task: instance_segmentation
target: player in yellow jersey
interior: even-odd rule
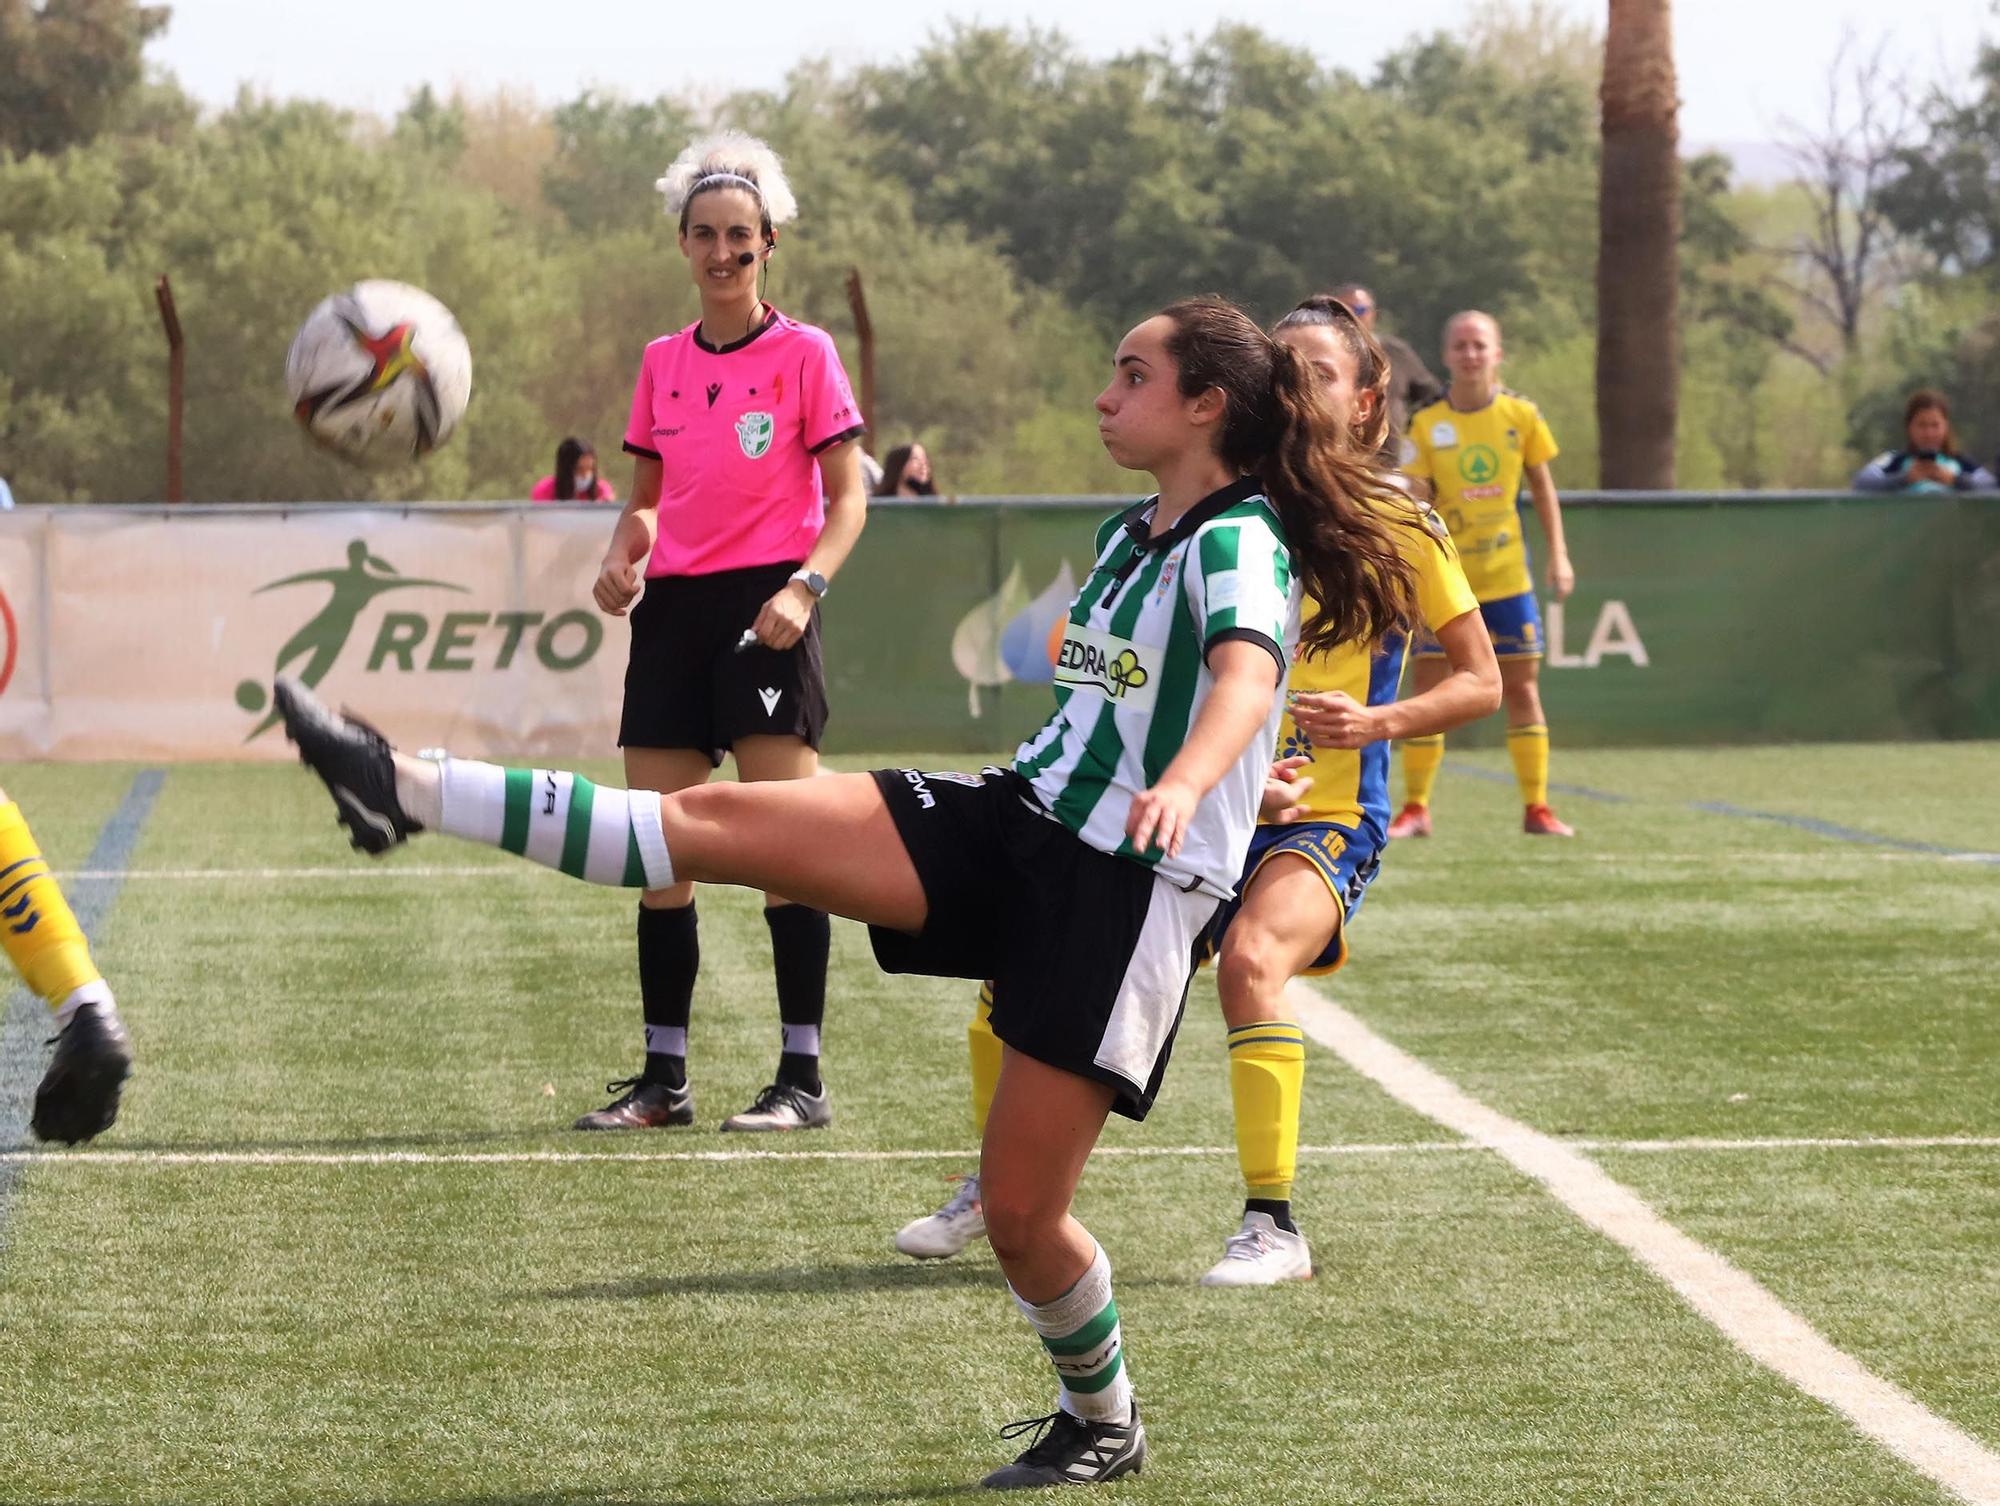
[[[30,1124],[38,1138],[73,1143],[88,1140],[113,1124],[131,1061],[130,1047],[110,990],[93,963],[86,940],[18,805],[0,790],[0,944],[26,984],[54,1010],[58,1027],[56,1050],[35,1095]]]
[[[1567,597],[1574,585],[1557,494],[1548,463],[1558,454],[1554,438],[1533,402],[1499,387],[1502,347],[1499,323],[1482,311],[1455,314],[1445,327],[1444,356],[1451,377],[1447,396],[1411,417],[1405,468],[1414,481],[1425,483],[1452,536],[1500,662],[1507,719],[1507,744],[1524,802],[1523,831],[1531,835],[1573,836],[1548,803],[1549,737],[1538,686],[1543,638],[1517,502],[1525,478],[1548,546],[1548,586],[1558,601]],[[1445,744],[1442,734],[1405,737],[1402,748],[1407,801],[1388,830],[1392,839],[1431,834],[1430,799]],[[1413,690],[1421,696],[1445,675],[1445,652],[1434,639],[1419,638]]]
[[[1246,1203],[1240,1226],[1202,1282],[1220,1286],[1268,1285],[1312,1275],[1310,1250],[1291,1217],[1304,1063],[1303,1036],[1285,1016],[1283,987],[1297,973],[1333,971],[1346,960],[1345,930],[1376,870],[1388,819],[1388,739],[1457,725],[1491,712],[1500,702],[1500,675],[1472,595],[1440,523],[1433,536],[1411,528],[1393,530],[1417,574],[1421,615],[1442,644],[1452,671],[1423,698],[1396,703],[1407,640],[1348,646],[1322,657],[1295,657],[1287,678],[1288,705],[1261,824],[1253,837],[1238,896],[1220,909],[1209,933],[1229,1042],[1230,1077]],[[1343,303],[1323,295],[1304,300],[1273,332],[1299,350],[1319,372],[1329,405],[1375,451],[1386,436],[1388,365],[1380,347]],[[964,1177],[946,1205],[898,1231],[897,1249],[923,1259],[953,1256],[984,1233],[976,1177]],[[985,1022],[991,995],[984,987],[969,1032],[975,1126],[980,1129],[998,1070],[999,1045]],[[1416,507],[1385,473],[1378,506]]]

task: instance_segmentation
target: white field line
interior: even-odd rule
[[[1480,1104],[1440,1074],[1377,1035],[1355,1016],[1296,981],[1286,994],[1306,1032],[1405,1106],[1497,1153],[1592,1227],[1627,1250],[1745,1353],[1847,1418],[1858,1430],[1972,1506],[2000,1506],[2000,1456],[1834,1346],[1751,1277],[1665,1221],[1647,1203],[1569,1145]]]
[[[766,1150],[696,1151],[328,1151],[16,1150],[0,1152],[0,1164],[29,1162],[74,1166],[432,1166],[474,1164],[514,1164],[973,1161],[977,1147],[961,1147],[890,1150],[777,1151]],[[1595,1139],[1559,1142],[1571,1149],[1633,1153],[1856,1149],[2000,1148],[2000,1137],[1937,1136],[1884,1138],[1791,1138],[1611,1140]],[[1490,1152],[1494,1147],[1468,1139],[1451,1141],[1350,1143],[1298,1147],[1299,1155],[1311,1157],[1382,1157]],[[1235,1156],[1235,1146],[1099,1146],[1093,1156],[1132,1159],[1222,1158]]]

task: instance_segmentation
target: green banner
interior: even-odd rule
[[[1541,686],[1551,722],[1567,745],[1682,744],[2000,736],[2000,498],[1950,497],[1614,498],[1573,500],[1564,513],[1579,586],[1566,604],[1543,603],[1548,646]],[[1093,531],[1116,502],[879,505],[825,608],[833,748],[986,752],[1011,746],[1049,714],[1049,638],[1092,559]],[[1498,740],[1497,716],[1461,741]]]

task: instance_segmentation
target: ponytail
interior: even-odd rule
[[[1326,405],[1317,373],[1305,358],[1285,342],[1273,342],[1272,392],[1281,420],[1269,457],[1259,470],[1265,491],[1284,524],[1297,572],[1315,610],[1302,626],[1301,643],[1308,653],[1323,653],[1344,642],[1372,642],[1409,628],[1416,619],[1416,572],[1397,545],[1394,527],[1422,527],[1416,512],[1372,464],[1378,450],[1340,427]],[[1393,522],[1367,501],[1392,496],[1408,511],[1407,522]]]
[[[1177,301],[1161,312],[1175,325],[1165,344],[1178,369],[1178,390],[1190,399],[1213,387],[1223,393],[1226,404],[1217,453],[1231,468],[1259,479],[1283,526],[1295,573],[1313,608],[1302,628],[1301,647],[1315,655],[1347,642],[1368,643],[1409,627],[1416,619],[1416,573],[1397,545],[1395,527],[1424,528],[1419,515],[1375,464],[1387,408],[1379,399],[1366,436],[1356,436],[1335,420],[1311,365],[1287,344],[1271,339],[1236,306],[1216,296]],[[1386,362],[1381,362],[1370,386],[1387,389]],[[1386,513],[1379,504],[1394,498],[1397,513]]]

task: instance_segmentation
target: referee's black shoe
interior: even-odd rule
[[[694,1105],[691,1086],[675,1087],[640,1076],[607,1083],[605,1091],[622,1095],[604,1108],[584,1115],[576,1120],[573,1128],[585,1131],[602,1131],[684,1126],[694,1123]]]
[[[119,1109],[123,1085],[132,1067],[131,1044],[113,1005],[107,1001],[78,1005],[55,1039],[55,1051],[35,1093],[30,1122],[31,1131],[41,1140],[74,1144],[86,1141],[112,1127]]]
[[[376,729],[353,715],[331,711],[299,681],[288,676],[277,678],[273,691],[288,737],[298,748],[301,762],[322,778],[333,798],[339,822],[347,828],[352,846],[372,856],[381,855],[424,828],[401,808],[396,791],[393,748]]]
[[[1121,1424],[1083,1420],[1063,1410],[1002,1428],[1001,1436],[1008,1439],[1033,1430],[1036,1440],[1011,1464],[989,1474],[982,1481],[983,1488],[999,1490],[1043,1488],[1071,1484],[1102,1483],[1141,1472],[1146,1452],[1145,1434],[1134,1401],[1128,1422]]]

